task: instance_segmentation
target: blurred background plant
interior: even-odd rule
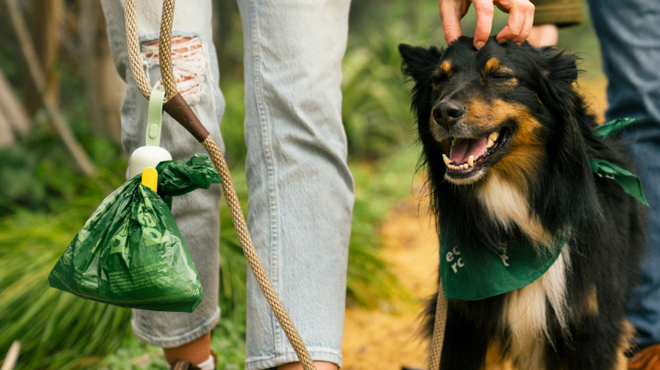
[[[130,311],[85,300],[48,288],[47,274],[83,223],[105,196],[123,182],[127,160],[121,149],[119,108],[125,87],[115,71],[108,47],[104,21],[98,0],[19,0],[20,18],[30,25],[27,40],[35,46],[39,68],[46,77],[44,100],[33,82],[24,56],[25,38],[19,40],[6,7],[9,0],[0,0],[0,360],[15,339],[24,344],[17,369],[165,369],[160,350],[138,341],[130,331]],[[349,257],[347,304],[374,308],[391,300],[408,299],[378,253],[381,243],[378,227],[395,202],[411,193],[419,148],[414,143],[414,120],[409,108],[409,86],[402,81],[397,45],[403,43],[444,46],[436,2],[416,0],[364,0],[352,2],[349,42],[344,62],[343,117],[349,144],[349,157],[356,184],[356,199]],[[245,206],[247,191],[244,176],[245,146],[243,140],[242,34],[237,8],[233,1],[214,2],[214,31],[222,77],[220,83],[228,106],[221,127],[237,191]],[[213,335],[212,347],[219,355],[220,369],[242,369],[245,356],[245,283],[246,264],[225,204],[221,202],[221,305],[223,316]],[[601,79],[598,45],[587,17],[582,25],[560,31],[560,46],[581,54],[585,78]],[[80,172],[43,102],[52,102],[97,170],[90,176]],[[476,22],[472,11],[462,23],[464,34],[470,35]],[[507,21],[503,14],[497,14],[493,30],[500,30]]]

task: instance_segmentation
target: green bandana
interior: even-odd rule
[[[441,232],[440,261],[440,269],[445,294],[447,298],[474,301],[491,297],[518,289],[528,285],[545,273],[560,255],[567,238],[563,236],[546,247],[539,246],[535,247],[524,241],[518,241],[500,244],[498,252],[478,246],[458,243],[451,239]],[[537,248],[542,248],[548,251],[542,254],[537,253]]]
[[[624,118],[619,118],[621,119],[616,119],[606,123],[598,126],[593,129],[595,133],[599,136],[604,137],[608,137],[616,133],[627,126],[633,123],[638,121],[638,119]]]
[[[634,197],[648,207],[650,207],[644,195],[641,182],[638,177],[630,172],[607,161],[595,158],[589,158],[591,169],[597,176],[614,180],[621,186],[626,193]],[[637,121],[637,119],[627,119],[616,119],[600,126],[594,128],[594,132],[601,137],[607,137],[612,135],[619,131],[628,125]]]

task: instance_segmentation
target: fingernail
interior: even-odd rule
[[[503,44],[507,42],[508,40],[504,38],[499,39],[497,40],[499,44]]]
[[[485,41],[479,41],[477,42],[476,42],[475,46],[477,50],[479,50],[485,45]]]

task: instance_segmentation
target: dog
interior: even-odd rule
[[[523,370],[599,370],[626,369],[626,352],[633,334],[632,326],[625,320],[626,302],[637,281],[637,270],[645,243],[645,207],[610,178],[595,175],[588,158],[602,159],[628,170],[634,168],[619,138],[604,138],[593,132],[597,124],[580,94],[573,88],[578,76],[576,57],[550,47],[540,48],[508,42],[500,44],[492,38],[477,52],[471,38],[462,37],[443,50],[399,44],[404,76],[413,81],[412,108],[417,118],[419,138],[423,147],[421,163],[427,174],[432,214],[436,217],[441,246],[440,280],[449,282],[465,270],[468,278],[444,290],[449,299],[445,337],[440,369],[479,370],[495,361],[499,367]],[[516,281],[508,275],[516,257],[519,269],[529,272],[530,281]],[[436,300],[428,305],[427,332],[433,329]],[[490,266],[506,275],[503,279],[488,276]],[[490,284],[490,295],[480,291],[482,286]],[[537,270],[529,265],[544,265]],[[476,264],[483,259],[487,265]]]

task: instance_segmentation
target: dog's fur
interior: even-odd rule
[[[423,149],[422,159],[427,170],[432,208],[437,220],[437,228],[468,245],[478,245],[485,251],[497,248],[498,241],[523,237],[541,254],[545,242],[570,229],[570,235],[559,258],[547,272],[535,282],[523,288],[479,301],[450,300],[440,369],[476,370],[485,368],[487,355],[520,370],[599,370],[626,369],[625,355],[632,330],[625,319],[626,300],[637,281],[638,265],[645,241],[645,209],[641,203],[625,193],[614,180],[597,177],[591,172],[588,157],[602,158],[628,170],[634,168],[622,145],[617,139],[604,139],[594,134],[595,120],[573,87],[578,75],[575,57],[550,48],[533,48],[529,44],[499,43],[492,39],[478,52],[472,45],[472,39],[462,37],[445,50],[400,45],[404,74],[414,81],[412,107],[418,119],[418,130]],[[451,140],[457,138],[481,138],[502,129],[496,144],[467,170],[450,170],[442,155],[450,155]],[[459,110],[449,115],[438,110],[447,101]],[[433,327],[435,301],[430,302],[428,329]]]

